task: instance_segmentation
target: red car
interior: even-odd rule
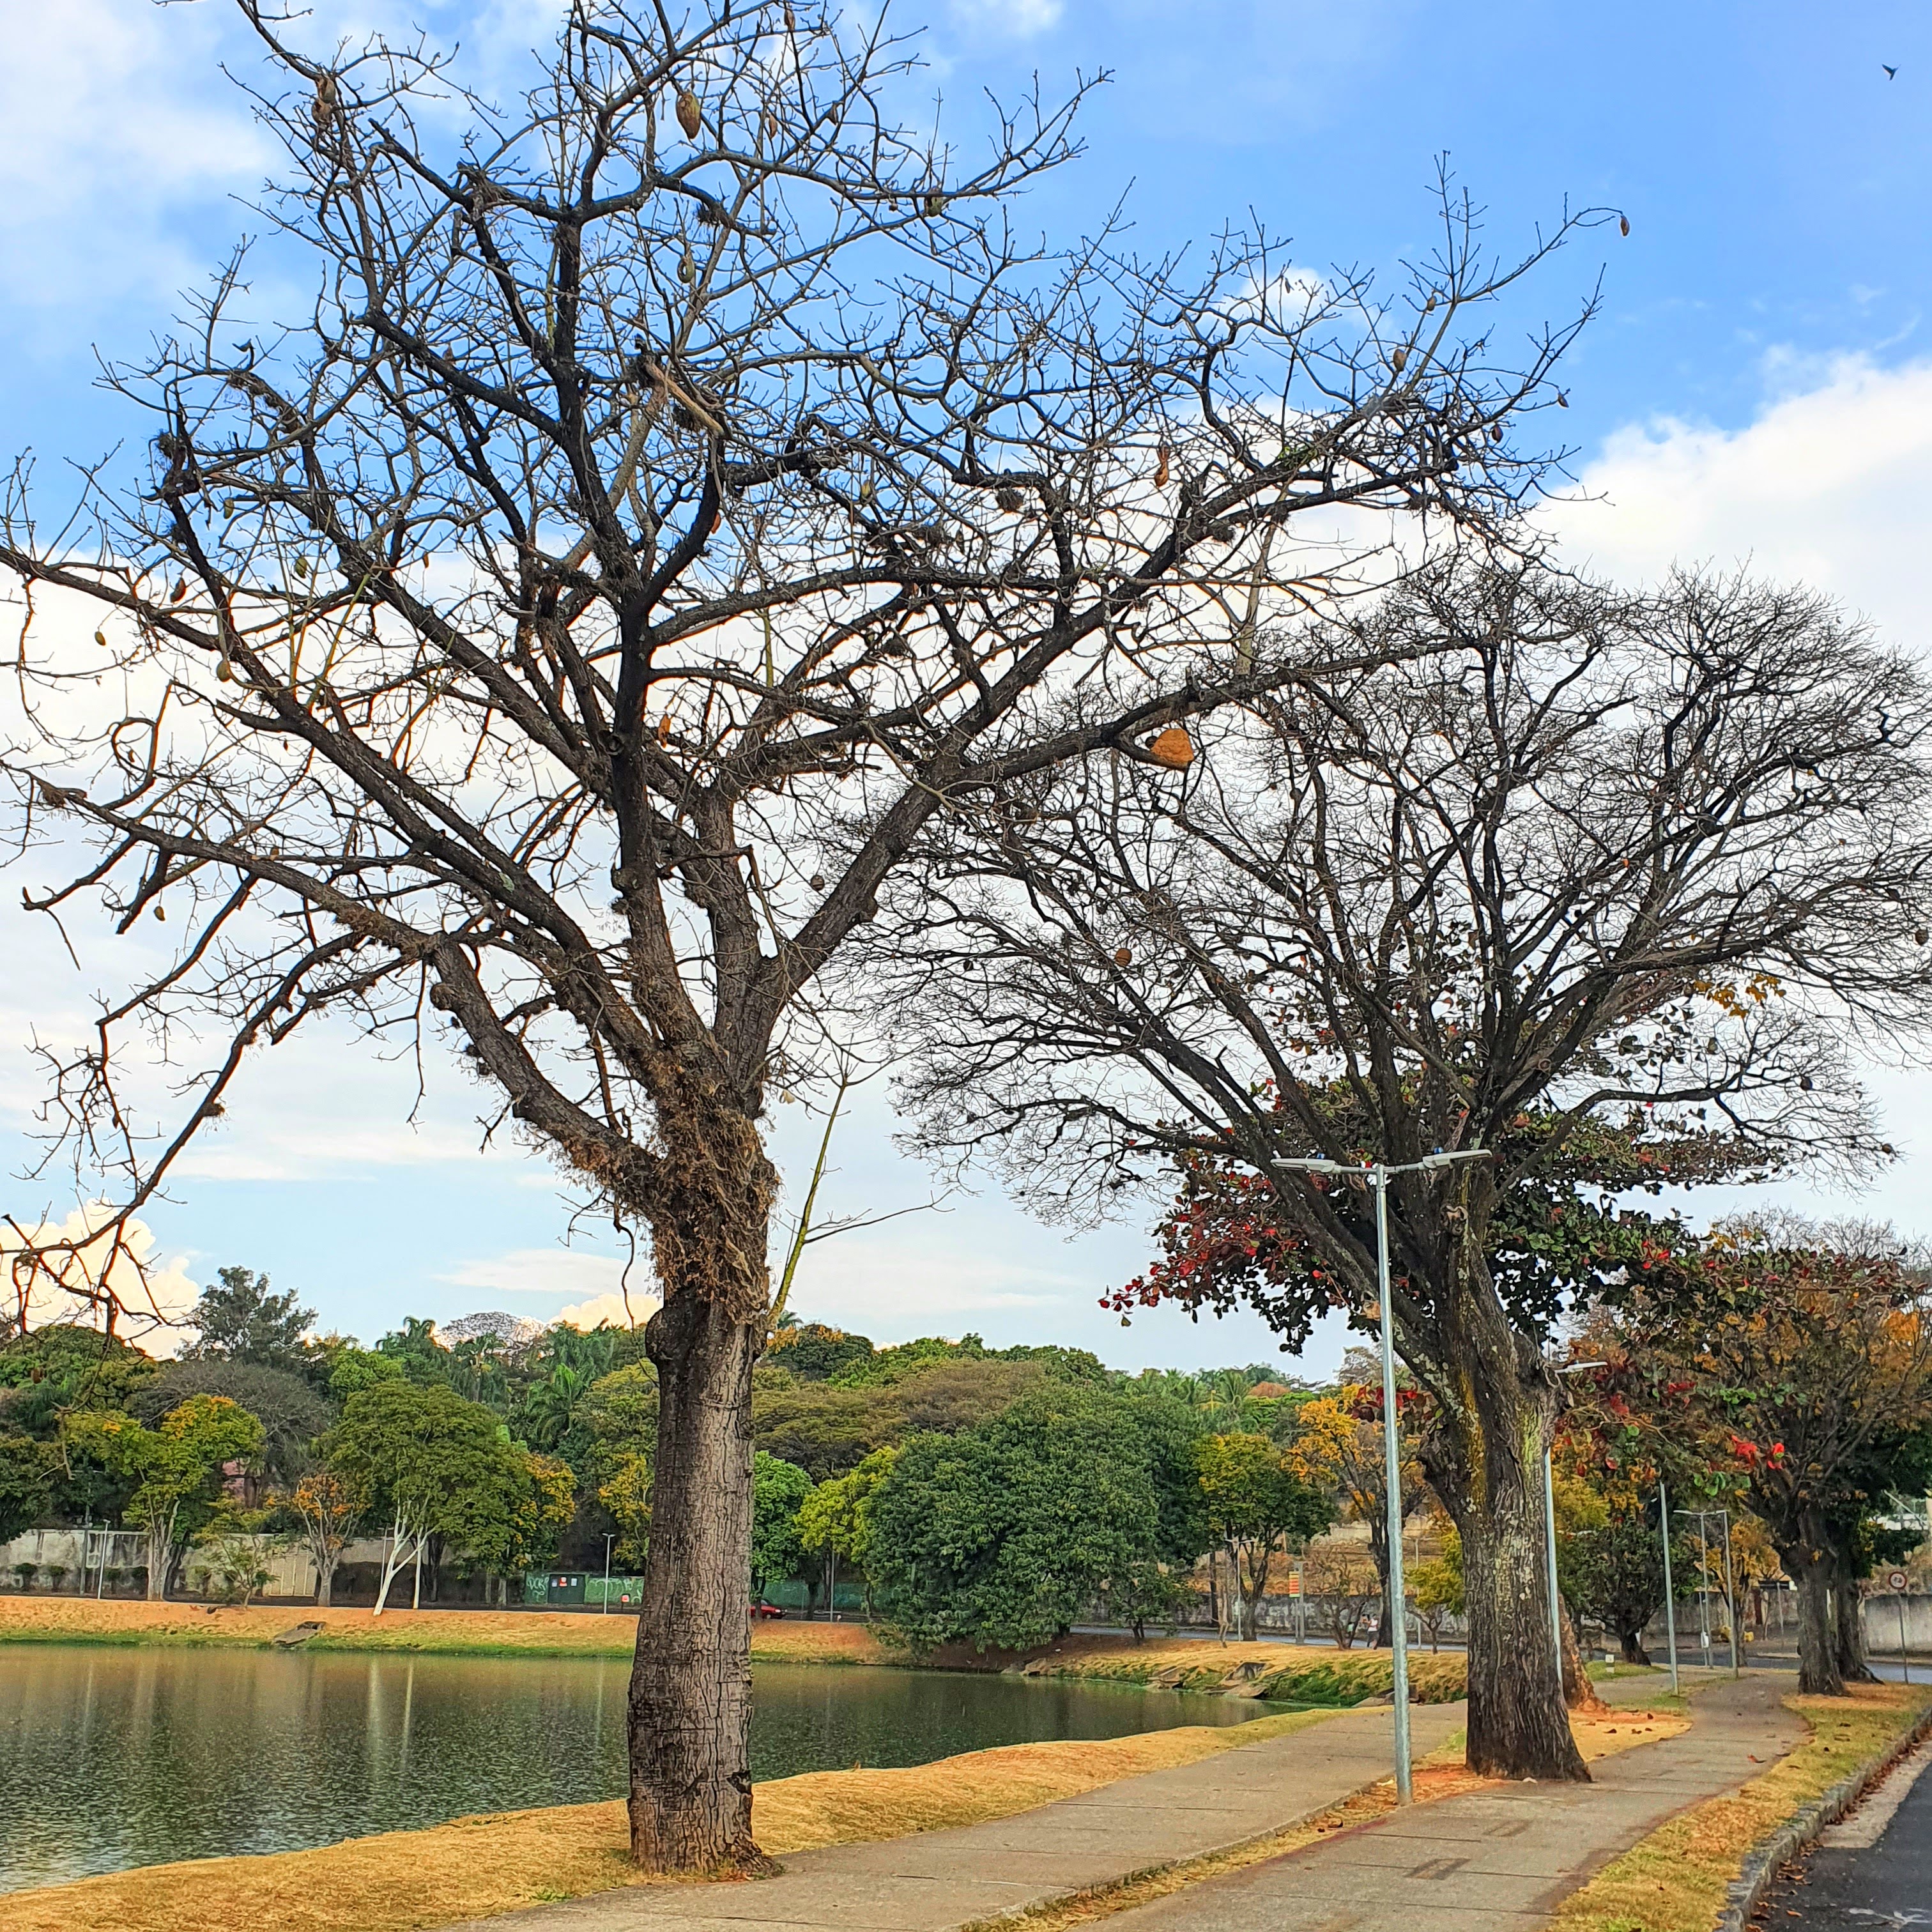
[[[751,1606],[752,1616],[756,1618],[782,1618],[787,1612],[781,1607],[761,1601]]]

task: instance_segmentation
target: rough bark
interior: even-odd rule
[[[1798,1614],[1799,1689],[1804,1695],[1842,1696],[1845,1688],[1839,1666],[1831,1605],[1831,1572],[1825,1561],[1794,1560],[1789,1556],[1784,1560],[1796,1582]]]
[[[1625,1630],[1618,1632],[1622,1659],[1626,1664],[1648,1666],[1652,1660],[1642,1642],[1642,1630]]]
[[[1863,1626],[1860,1592],[1850,1565],[1840,1561],[1834,1566],[1832,1596],[1832,1621],[1835,1659],[1841,1679],[1846,1682],[1875,1682],[1879,1681],[1868,1662]]]
[[[1556,1392],[1534,1349],[1514,1331],[1486,1280],[1467,1280],[1444,1301],[1436,1334],[1441,1366],[1425,1358],[1416,1366],[1438,1390],[1441,1409],[1423,1456],[1430,1482],[1449,1509],[1462,1539],[1468,1624],[1468,1693],[1466,1763],[1485,1776],[1588,1782],[1590,1778],[1570,1730],[1550,1623],[1540,1463],[1554,1417]],[[1468,1275],[1486,1276],[1479,1248],[1466,1240],[1454,1264]]]
[[[1609,1708],[1595,1690],[1581,1655],[1574,1624],[1568,1603],[1559,1596],[1564,1696],[1567,1708],[1573,1712],[1601,1712]]]
[[[665,1298],[645,1330],[646,1350],[658,1369],[659,1396],[655,1496],[630,1694],[630,1832],[633,1856],[644,1870],[756,1872],[772,1868],[753,1840],[751,1826],[749,1603],[752,1457],[752,1372],[766,1339],[766,1226],[775,1179],[750,1120],[713,1112],[693,1122],[690,1147],[680,1149],[679,1212],[653,1222],[656,1265]]]

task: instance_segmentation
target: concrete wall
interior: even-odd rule
[[[1902,1598],[1888,1594],[1868,1596],[1863,1601],[1864,1629],[1868,1648],[1876,1660],[1897,1654],[1900,1645],[1900,1612],[1901,1604],[1904,1612],[1905,1646],[1910,1653],[1918,1654],[1932,1652],[1932,1594],[1907,1593]]]
[[[14,1565],[24,1562],[34,1563],[40,1573],[33,1585],[37,1593],[48,1589],[46,1571],[56,1565],[68,1571],[61,1584],[63,1594],[79,1594],[83,1568],[99,1586],[103,1567],[117,1568],[126,1573],[147,1561],[146,1538],[138,1531],[74,1528],[30,1530],[0,1547],[0,1583],[14,1588]],[[262,1564],[272,1579],[261,1594],[271,1598],[310,1600],[315,1592],[315,1568],[300,1549],[286,1548],[265,1554]],[[182,1574],[190,1580],[206,1562],[190,1550]],[[380,1544],[360,1545],[380,1562]],[[124,1594],[131,1594],[131,1581],[125,1577],[118,1588]]]

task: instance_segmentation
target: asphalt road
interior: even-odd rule
[[[1866,1798],[1858,1810],[1828,1833],[1819,1846],[1786,1871],[1766,1900],[1760,1922],[1766,1932],[1889,1932],[1889,1928],[1932,1927],[1932,1778],[1921,1775],[1932,1762],[1932,1746],[1922,1746]]]

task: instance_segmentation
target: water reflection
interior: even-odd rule
[[[172,1859],[290,1849],[476,1813],[615,1797],[623,1791],[626,1664],[616,1660],[465,1658],[14,1646],[0,1652],[0,1892]],[[1101,1738],[1185,1724],[1238,1722],[1258,1714],[1252,1704],[1121,1687],[853,1667],[757,1665],[752,1766],[758,1779],[844,1766],[904,1766],[998,1744],[1067,1737]]]

